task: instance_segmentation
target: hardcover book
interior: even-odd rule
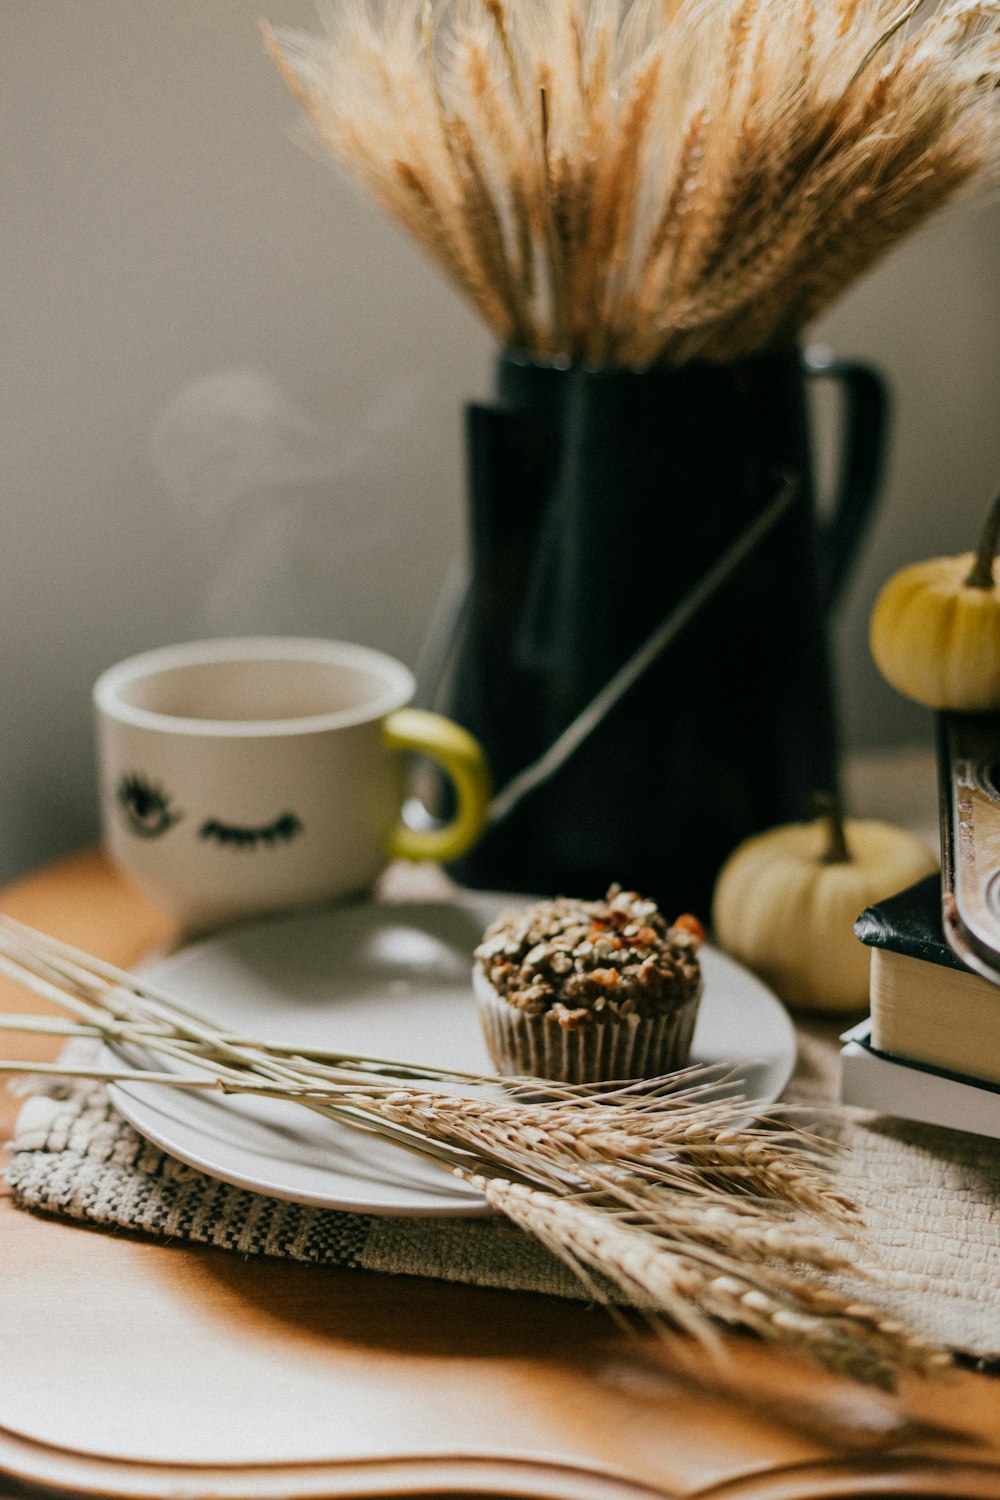
[[[876,1052],[916,1062],[937,1070],[995,1084],[1000,1083],[1000,988],[966,968],[950,949],[942,932],[940,879],[935,875],[864,911],[854,927],[858,937],[872,949],[870,992],[871,1024],[870,1045]]]
[[[1000,1086],[882,1053],[872,1047],[869,1021],[864,1022],[844,1034],[841,1056],[841,1099],[844,1103],[907,1119],[1000,1139]]]

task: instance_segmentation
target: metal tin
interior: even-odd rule
[[[937,715],[939,797],[942,861],[942,924],[946,940],[963,963],[988,980],[1000,986],[1000,713]]]

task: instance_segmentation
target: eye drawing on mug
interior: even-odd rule
[[[116,800],[123,812],[129,829],[138,836],[145,838],[155,838],[165,833],[179,821],[183,814],[171,809],[170,796],[157,785],[152,784],[143,773],[128,772],[123,775],[116,790]]]
[[[273,847],[280,842],[287,843],[304,830],[302,822],[294,813],[288,812],[279,817],[271,823],[257,827],[244,827],[226,824],[217,819],[208,819],[199,830],[200,838],[214,841],[221,845],[241,849],[255,849],[262,846]]]

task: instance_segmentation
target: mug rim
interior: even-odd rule
[[[279,636],[213,638],[158,647],[121,660],[100,674],[91,692],[97,711],[115,722],[160,732],[212,738],[254,738],[321,733],[376,721],[411,701],[416,685],[413,673],[403,663],[381,651],[352,643],[309,637]],[[385,690],[365,703],[338,710],[279,719],[210,719],[180,716],[137,707],[124,701],[120,695],[129,686],[165,671],[187,666],[261,661],[315,662],[364,668],[381,674]]]

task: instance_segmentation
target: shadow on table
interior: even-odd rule
[[[648,1332],[623,1333],[602,1308],[536,1294],[492,1290],[416,1278],[300,1265],[261,1258],[245,1260],[217,1251],[198,1251],[206,1294],[238,1320],[250,1307],[258,1330],[264,1317],[272,1322],[275,1334],[331,1351],[358,1351],[414,1366],[466,1364],[489,1377],[489,1365],[539,1369],[564,1389],[584,1381],[622,1411],[695,1405],[705,1421],[717,1407],[721,1421],[737,1413],[744,1422],[794,1433],[844,1454],[911,1454],[930,1443],[967,1451],[980,1440],[961,1426],[961,1400],[954,1402],[955,1425],[922,1419],[909,1398],[927,1384],[910,1378],[901,1397],[887,1394],[822,1371],[792,1355],[767,1348],[747,1334],[727,1337],[728,1358],[718,1366],[687,1340],[670,1346]]]

